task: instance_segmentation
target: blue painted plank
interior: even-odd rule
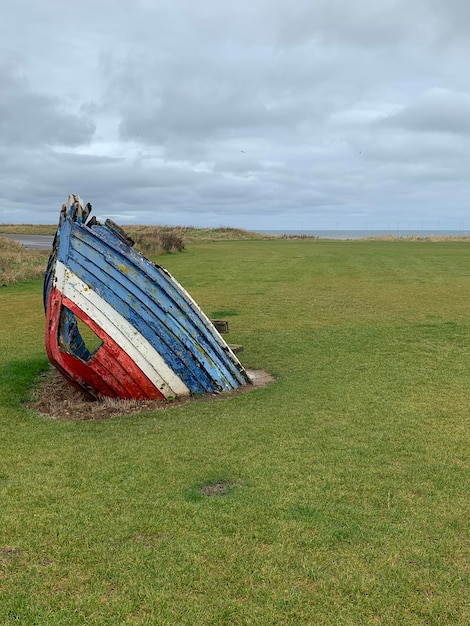
[[[231,356],[225,343],[205,317],[200,313],[187,293],[164,268],[154,264],[129,247],[116,235],[105,227],[95,226],[91,229],[68,219],[62,222],[56,238],[58,243],[57,258],[88,284],[153,345],[171,368],[185,383],[191,391],[197,393],[235,388],[246,382],[246,374],[238,361]],[[54,261],[51,257],[44,286],[44,298],[50,290]],[[80,340],[75,337],[77,351]],[[103,283],[103,274],[107,279]]]
[[[227,359],[222,360],[220,356],[221,349],[217,343],[214,350],[214,342],[210,342],[204,327],[199,329],[194,327],[189,317],[183,312],[178,310],[178,302],[171,305],[165,304],[167,298],[163,289],[159,286],[155,286],[144,291],[145,286],[139,285],[141,276],[135,275],[130,279],[131,272],[124,273],[116,267],[125,263],[122,259],[117,260],[108,255],[106,262],[92,250],[77,249],[71,254],[69,262],[71,269],[77,273],[82,272],[81,277],[85,282],[92,284],[96,291],[105,296],[102,292],[105,287],[95,275],[100,276],[102,272],[106,272],[108,277],[106,287],[110,288],[114,296],[118,295],[125,304],[131,302],[131,309],[138,313],[138,320],[142,319],[151,327],[160,321],[165,327],[158,327],[157,334],[164,332],[170,337],[165,341],[170,349],[175,344],[182,343],[186,349],[193,350],[195,342],[198,346],[197,357],[201,365],[208,369],[217,378],[219,371],[224,377],[231,376],[234,368],[230,360],[231,370],[226,367]],[[127,319],[132,322],[121,303],[117,303],[116,309]],[[236,382],[232,380],[232,386],[238,386]],[[150,298],[150,291],[154,292]]]
[[[127,283],[128,293],[120,293],[120,297],[125,301],[133,297],[142,301],[144,306],[151,310],[151,324],[156,314],[164,317],[164,321],[175,334],[175,337],[192,347],[194,341],[204,350],[208,352],[207,356],[212,362],[205,364],[209,371],[220,369],[223,376],[235,379],[230,382],[230,387],[236,387],[241,383],[236,379],[241,377],[238,369],[232,361],[223,351],[222,347],[214,341],[207,328],[199,319],[192,310],[190,301],[183,301],[182,305],[190,311],[191,317],[185,311],[181,310],[181,302],[170,301],[166,293],[168,279],[166,273],[155,277],[166,283],[163,289],[156,281],[151,282],[137,271],[132,275],[132,282],[129,278],[131,272],[124,273],[120,270],[124,267],[132,270],[132,266],[124,255],[117,255],[114,248],[103,251],[102,247],[95,241],[92,235],[85,232],[80,234],[81,245],[90,245],[92,249],[78,250],[74,236],[76,258],[72,270],[78,273],[82,272],[81,276],[85,282],[92,284],[97,291],[105,289],[99,278],[93,279],[93,265],[97,266],[96,273],[98,277],[102,270],[108,270],[109,279],[114,274],[118,284],[113,284],[112,289],[115,293],[122,282]],[[129,321],[139,323],[139,319],[129,317],[124,310],[119,310]],[[199,347],[196,354],[200,359],[201,353]],[[87,261],[90,274],[86,272]],[[85,272],[80,268],[85,263]],[[199,323],[199,328],[194,324],[194,320]],[[141,307],[141,302],[137,302],[137,308]],[[145,311],[139,310],[141,314],[145,316]],[[212,374],[218,378],[216,371]],[[156,267],[150,264],[151,269]],[[69,263],[74,262],[70,258]],[[192,333],[192,337],[186,336]],[[174,290],[175,295],[179,294]]]

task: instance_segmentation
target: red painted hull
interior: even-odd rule
[[[89,316],[57,289],[53,287],[49,294],[46,309],[46,348],[49,359],[58,370],[80,391],[91,398],[98,398],[111,397],[125,399],[166,399],[160,391],[134,362],[106,332],[91,320]],[[95,333],[103,343],[87,362],[67,351],[63,351],[59,344],[59,325],[62,306],[66,307]]]

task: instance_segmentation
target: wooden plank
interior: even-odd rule
[[[212,319],[211,321],[212,323],[220,334],[227,334],[229,331],[229,324],[227,320]]]
[[[243,351],[243,346],[238,344],[229,344],[229,346],[233,353],[237,354]]]
[[[248,380],[246,373],[220,334],[229,332],[227,320],[210,321],[182,286],[163,268],[152,263],[127,246],[114,226],[84,226],[85,212],[79,199],[72,197],[74,203],[61,213],[60,230],[48,266],[48,277],[45,281],[45,297],[48,329],[47,344],[49,358],[68,379],[90,396],[132,397],[175,396],[234,389]],[[101,340],[101,346],[95,350],[83,343],[79,329],[83,323]],[[234,351],[241,351],[241,346],[234,346]]]

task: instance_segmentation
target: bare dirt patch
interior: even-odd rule
[[[204,495],[208,497],[221,496],[225,496],[229,491],[231,487],[235,486],[235,483],[225,482],[217,482],[211,483],[205,485],[201,487],[200,492]]]
[[[185,397],[176,399],[172,401],[148,400],[127,400],[105,399],[101,401],[88,400],[62,377],[52,366],[41,377],[30,406],[40,414],[55,419],[71,421],[103,420],[112,418],[120,415],[135,414],[151,411],[163,410],[189,403],[209,401],[218,401],[232,396],[251,391],[256,388],[264,387],[274,382],[274,378],[264,370],[247,370],[253,384],[243,386],[234,391],[215,394],[207,394],[197,397]]]
[[[24,552],[19,548],[15,548],[7,546],[2,546],[0,549],[0,559],[4,561],[10,562],[22,556]]]

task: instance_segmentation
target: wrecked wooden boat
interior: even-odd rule
[[[128,399],[169,399],[181,396],[229,391],[250,382],[247,372],[209,319],[182,286],[162,267],[151,262],[132,248],[134,242],[115,224],[108,219],[103,226],[93,216],[90,220],[91,204],[84,205],[79,196],[72,194],[63,206],[44,280],[44,303],[46,315],[46,349],[50,361],[64,377],[84,394],[93,399],[108,397]]]

